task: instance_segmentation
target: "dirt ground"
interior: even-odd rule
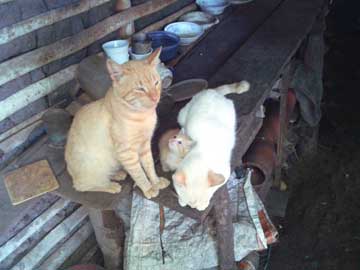
[[[328,50],[325,56],[324,83],[324,97],[322,106],[323,116],[320,126],[318,152],[315,157],[302,160],[297,163],[289,173],[288,180],[291,186],[291,193],[286,216],[282,223],[283,227],[280,231],[280,243],[272,248],[268,269],[273,270],[330,270],[334,269],[343,270],[360,270],[360,101],[360,36],[359,29],[350,25],[333,10],[328,17],[328,28],[326,35]]]

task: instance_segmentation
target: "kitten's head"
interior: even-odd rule
[[[222,186],[226,180],[224,176],[213,171],[208,169],[199,159],[194,159],[185,165],[187,166],[182,166],[176,170],[172,177],[175,189],[179,197],[179,205],[184,206],[189,205],[190,207],[195,208],[200,211],[205,210],[208,206],[212,197],[216,190]]]
[[[190,137],[189,137],[181,131],[180,132],[169,139],[168,146],[171,152],[177,153],[178,154],[182,157],[184,157],[190,150],[193,145],[193,142]]]
[[[116,98],[121,98],[131,109],[143,111],[144,110],[155,109],[159,101],[161,93],[161,81],[159,73],[157,71],[157,66],[160,62],[159,57],[161,52],[161,48],[157,48],[146,60],[136,61],[130,61],[120,65],[109,59],[107,61],[107,68],[112,81],[113,90]]]

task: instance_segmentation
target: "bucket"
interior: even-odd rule
[[[112,40],[114,41],[110,41],[103,44],[102,47],[108,57],[114,61],[119,64],[123,64],[129,60],[129,42],[126,40]]]

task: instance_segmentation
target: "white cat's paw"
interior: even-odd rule
[[[183,207],[187,206],[187,203],[186,203],[181,199],[179,197],[178,202],[181,207]]]
[[[170,181],[163,177],[159,177],[159,181],[156,183],[156,187],[159,189],[163,189],[168,187],[170,185]]]
[[[159,192],[159,189],[153,186],[154,187],[152,187],[148,190],[143,192],[145,197],[148,199],[154,198],[154,197],[158,196]]]

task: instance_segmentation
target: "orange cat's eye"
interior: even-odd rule
[[[155,84],[156,87],[159,83],[159,81],[156,81]]]
[[[136,88],[137,92],[138,91],[146,92],[146,89],[142,87]]]

